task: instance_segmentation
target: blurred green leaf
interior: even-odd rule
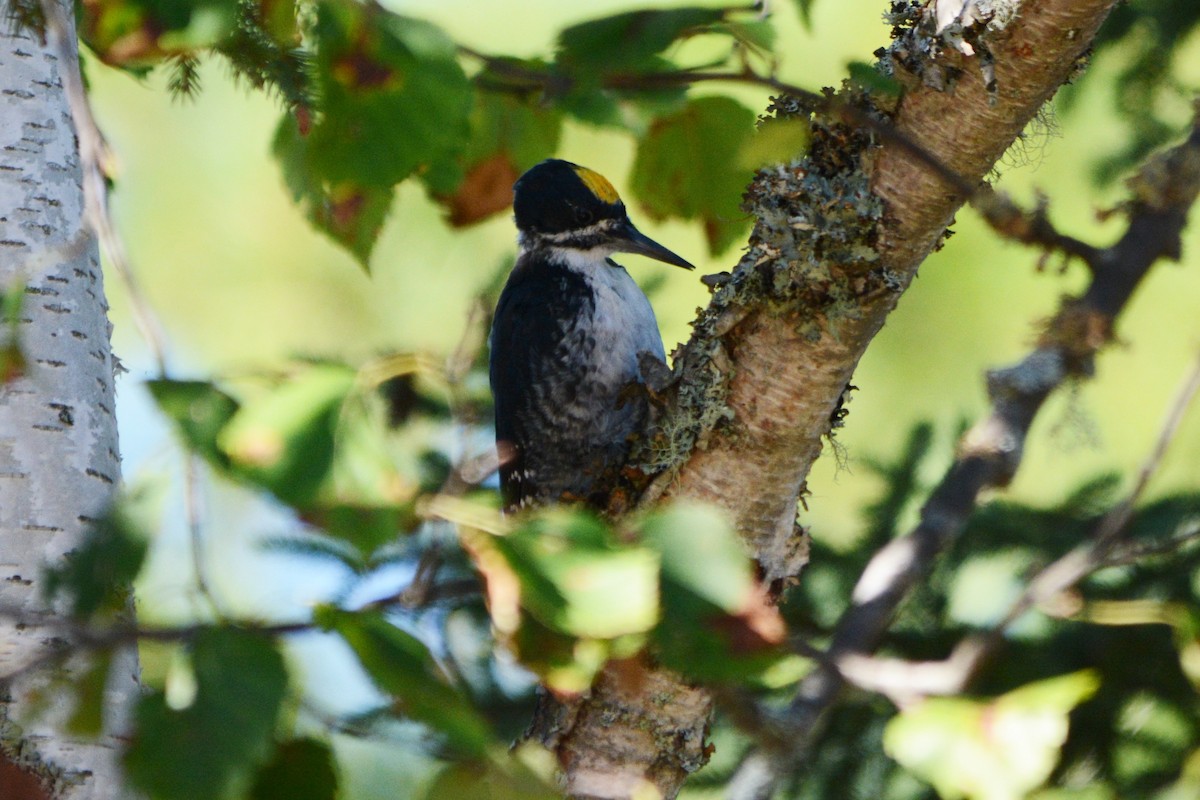
[[[705,97],[690,101],[681,112],[658,119],[639,143],[631,181],[634,195],[650,216],[658,220],[670,218],[698,219],[702,222],[711,254],[721,253],[749,228],[749,218],[740,210],[741,198],[753,172],[741,166],[741,154],[754,133],[754,113],[727,97]]]
[[[583,122],[598,126],[619,126],[621,122],[621,109],[615,94],[604,90],[596,83],[576,82],[557,104],[567,113]]]
[[[747,20],[723,20],[708,27],[708,32],[724,34],[745,46],[755,50],[768,52],[773,49],[776,38],[776,30],[769,20],[762,18]]]
[[[512,201],[512,185],[520,174],[557,150],[562,128],[562,112],[526,98],[498,92],[479,92],[471,116],[471,136],[461,158],[462,166],[454,181],[442,186],[435,186],[426,178],[437,200],[449,210],[449,222],[456,226],[469,225],[508,208]]]
[[[218,445],[229,457],[237,473],[269,490],[283,501],[301,507],[315,503],[317,491],[333,463],[336,425],[342,402],[355,385],[355,372],[343,366],[330,364],[315,364],[307,367],[274,389],[244,404],[219,434]]]
[[[414,530],[419,521],[411,506],[371,506],[342,503],[313,507],[304,513],[305,520],[321,528],[335,538],[347,542],[355,547],[365,561],[369,561],[378,549],[395,541],[399,533]]]
[[[343,540],[320,534],[311,535],[289,535],[265,538],[258,544],[264,552],[281,553],[299,556],[341,565],[355,572],[363,573],[371,569],[371,564],[360,551]]]
[[[619,542],[608,526],[588,510],[559,507],[538,510],[505,535],[494,535],[466,527],[459,528],[463,543],[484,580],[493,627],[508,649],[547,685],[565,693],[585,691],[608,658],[630,656],[645,644],[645,636],[658,618],[658,558],[651,550]]]
[[[852,83],[873,93],[895,98],[902,94],[903,88],[899,82],[893,78],[880,72],[875,64],[863,62],[853,61],[848,64],[848,74]]]
[[[416,172],[437,167],[440,162],[453,162],[467,142],[473,91],[457,60],[454,45],[438,28],[422,20],[396,15],[375,4],[344,3],[327,0],[319,3],[314,37],[317,43],[315,71],[322,112],[309,132],[305,156],[310,172],[332,185],[349,184],[361,190],[388,189]]]
[[[1191,0],[1133,0],[1117,5],[1099,32],[1094,44],[1097,55],[1110,60],[1106,70],[1087,70],[1064,94],[1063,108],[1070,110],[1074,100],[1102,80],[1116,110],[1128,130],[1097,152],[1094,174],[1098,183],[1106,183],[1120,177],[1158,147],[1166,144],[1176,137],[1190,100],[1195,93],[1194,52],[1190,47],[1200,20],[1200,6]]]
[[[197,688],[189,706],[172,709],[162,691],[154,691],[139,700],[136,711],[135,729],[125,756],[125,770],[135,788],[158,800],[220,800],[239,794],[248,787],[257,767],[269,757],[277,717],[287,688],[287,673],[281,653],[269,638],[230,628],[212,628],[199,632],[189,650]]]
[[[366,187],[345,180],[332,185],[314,171],[311,154],[312,140],[301,133],[298,121],[292,112],[283,116],[277,129],[272,150],[280,164],[285,183],[307,218],[314,227],[348,250],[365,270],[369,270],[369,259],[393,200],[394,190],[390,187]]]
[[[534,673],[546,687],[558,692],[573,694],[585,692],[590,688],[596,676],[610,658],[629,657],[644,644],[644,637],[629,636],[611,640],[578,637],[564,633],[543,623],[534,615],[525,615],[519,620],[519,625],[504,641],[505,646],[517,657],[522,666]]]
[[[970,557],[956,570],[948,593],[946,613],[951,621],[983,629],[996,625],[1006,616],[1013,603],[1024,589],[1028,576],[1036,565],[1036,556],[1027,550],[1014,548],[1006,551],[990,552]],[[1037,616],[1022,617],[1022,628],[1035,623]],[[1011,634],[1021,635],[1021,630],[1009,630]]]
[[[44,591],[47,598],[68,597],[70,611],[75,617],[84,618],[103,612],[120,615],[128,611],[133,581],[140,572],[148,548],[145,537],[128,515],[121,501],[110,506],[103,516],[93,522],[80,545],[65,555],[61,562],[49,566],[44,573]]]
[[[354,651],[363,667],[380,689],[393,697],[400,712],[445,734],[451,744],[466,754],[480,756],[493,741],[490,726],[474,707],[469,699],[447,682],[426,646],[416,638],[391,624],[378,612],[347,612],[327,607],[317,610],[316,623],[340,634]]]
[[[543,623],[560,632],[584,638],[604,639],[650,631],[658,618],[658,559],[651,550],[618,544],[604,523],[586,512],[561,508],[544,511],[505,537],[497,537],[494,542],[520,580],[521,605]]]
[[[432,782],[423,796],[423,800],[555,800],[562,795],[550,784],[540,778],[515,758],[510,757],[499,763],[495,761],[464,762],[448,765]]]
[[[755,584],[751,565],[744,549],[723,512],[715,506],[678,502],[665,510],[650,515],[641,526],[643,540],[661,554],[663,579],[725,611],[738,611]]]
[[[386,436],[388,411],[384,399],[373,391],[355,391],[342,406],[337,423],[337,447],[329,482],[328,500],[322,504],[330,507],[340,505],[366,509],[409,508],[424,484],[422,437],[440,435],[437,428],[424,432],[413,431],[404,440],[404,446],[397,450],[395,438]],[[427,486],[428,491],[439,491],[441,482],[433,486]],[[369,379],[361,376],[359,386],[369,383]]]
[[[299,35],[296,18],[296,0],[256,0],[256,4],[262,29],[278,44],[286,46],[294,46],[298,43]]]
[[[179,2],[175,0],[94,0],[81,4],[80,37],[106,63],[121,66],[142,66],[154,64],[169,54],[189,52],[214,45],[233,31],[238,15],[238,0],[196,0],[192,2]]]
[[[314,739],[304,738],[282,743],[276,750],[272,760],[258,772],[249,800],[335,800],[338,794],[338,779],[332,749],[325,743]]]
[[[905,767],[933,784],[942,798],[969,798],[973,800],[1018,800],[1045,781],[1058,761],[1060,749],[1067,736],[1069,712],[1096,692],[1100,685],[1095,673],[1084,671],[1028,684],[989,702],[958,698],[930,698],[904,711],[887,725],[884,735],[885,750]]]
[[[768,603],[757,585],[750,559],[721,509],[699,504],[676,504],[647,517],[640,527],[643,542],[660,553],[662,573],[661,597],[662,619],[654,634],[664,663],[698,679],[756,681],[769,672],[779,674],[780,661],[789,657],[780,646],[786,633],[776,608]]]
[[[1200,749],[1193,749],[1182,761],[1182,766],[1177,780],[1166,790],[1155,796],[1155,800],[1193,800],[1200,795]]]
[[[146,382],[147,388],[162,412],[175,424],[188,447],[203,457],[211,464],[221,469],[228,469],[230,462],[228,456],[218,447],[217,439],[220,432],[238,410],[239,403],[210,382],[157,379]]]
[[[1135,785],[1150,779],[1175,773],[1186,754],[1189,744],[1195,743],[1197,722],[1191,708],[1181,708],[1149,691],[1142,691],[1127,699],[1121,705],[1115,724],[1116,741],[1112,754],[1114,776],[1125,785]]]
[[[574,73],[608,73],[638,68],[694,29],[720,21],[725,15],[725,10],[717,8],[682,7],[673,9],[631,11],[574,25],[563,30],[559,37],[558,60]]]

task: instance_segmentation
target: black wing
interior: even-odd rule
[[[546,425],[545,415],[536,414],[534,385],[566,369],[564,362],[572,356],[565,342],[569,331],[591,301],[591,293],[583,277],[561,266],[534,259],[518,262],[502,293],[494,317],[490,341],[490,380],[495,402],[496,437],[503,461],[500,469],[501,485],[506,507],[513,508],[537,497],[536,476],[528,475],[525,455],[531,447],[552,446],[553,431],[542,430]]]

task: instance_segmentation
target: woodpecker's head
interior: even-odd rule
[[[687,269],[695,269],[692,264],[639,232],[628,218],[624,204],[611,184],[596,172],[564,160],[548,159],[532,167],[519,178],[514,187],[514,207],[517,226],[525,246],[595,253],[599,259],[615,252],[635,253]]]

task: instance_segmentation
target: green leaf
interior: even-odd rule
[[[434,26],[421,20],[395,15],[378,5],[328,1],[319,3],[315,30],[316,50],[315,71],[322,112],[309,133],[306,154],[310,172],[333,185],[345,183],[364,189],[387,189],[419,171],[435,168],[442,162],[453,162],[466,144],[473,91],[457,60],[453,42]]]
[[[786,630],[776,608],[768,603],[757,586],[750,561],[722,511],[715,507],[698,504],[675,504],[648,517],[641,525],[642,541],[660,553],[662,621],[654,633],[664,663],[693,677],[707,680],[774,681],[787,654],[781,646]]]
[[[462,169],[452,176],[443,176],[439,186],[429,174],[422,177],[438,201],[450,210],[449,220],[455,227],[471,224],[508,208],[512,201],[512,185],[522,172],[557,151],[562,127],[562,111],[546,107],[527,98],[499,92],[479,92],[471,118],[471,136],[461,158]]]
[[[44,575],[44,588],[47,598],[68,597],[71,612],[75,617],[86,618],[101,612],[121,614],[127,611],[133,581],[139,573],[147,552],[147,540],[129,517],[121,502],[110,507],[103,516],[94,522],[79,547],[67,554],[60,563],[49,566]]]
[[[693,30],[722,20],[726,12],[719,8],[684,7],[675,9],[632,11],[582,23],[567,28],[559,35],[558,60],[574,73],[608,73],[638,68]]]
[[[313,739],[306,738],[288,741],[278,747],[271,761],[258,772],[249,800],[336,800],[338,787],[338,779],[332,750],[326,743]]]
[[[190,52],[215,45],[233,30],[238,16],[237,0],[196,0],[192,3],[175,0],[98,0],[81,4],[80,36],[105,63],[122,66],[149,66],[172,54]]]
[[[317,623],[341,635],[355,653],[363,667],[378,687],[395,699],[399,711],[444,733],[452,745],[469,755],[481,755],[493,739],[489,725],[464,695],[447,683],[426,646],[416,638],[391,624],[378,612],[347,612],[331,608],[321,608],[316,615]]]
[[[698,219],[702,222],[711,254],[720,253],[748,230],[749,218],[740,210],[741,198],[753,172],[742,166],[742,152],[753,135],[755,114],[735,101],[725,97],[706,97],[690,101],[680,112],[659,119],[640,141],[631,180],[633,194],[651,217],[660,220],[669,218]]]
[[[369,259],[394,199],[393,187],[370,187],[344,181],[331,185],[315,171],[311,151],[312,141],[300,132],[299,124],[294,115],[289,113],[282,118],[273,142],[273,152],[280,163],[285,183],[290,190],[294,201],[300,205],[306,217],[314,227],[348,250],[365,270],[369,271]]]
[[[339,503],[315,507],[305,511],[305,520],[321,528],[332,536],[354,546],[367,563],[378,549],[395,541],[400,532],[414,530],[419,521],[410,505],[378,506]]]
[[[590,688],[599,672],[610,658],[630,657],[645,645],[645,637],[631,636],[610,640],[578,638],[545,625],[534,615],[526,615],[521,618],[519,626],[504,641],[505,647],[514,654],[523,666],[538,676],[541,682],[553,691],[571,694],[584,693]]]
[[[223,800],[241,794],[249,785],[255,771],[270,755],[275,725],[287,687],[287,673],[282,656],[270,638],[230,628],[208,628],[197,635],[190,650],[196,690],[188,706],[172,709],[162,691],[154,691],[140,699],[136,711],[136,728],[125,756],[125,770],[134,786],[157,800]]]
[[[519,579],[522,607],[552,629],[576,637],[606,639],[649,631],[658,619],[658,559],[651,550],[617,543],[606,526],[592,515],[569,509],[551,509],[533,518],[512,533],[494,541]]]
[[[741,609],[755,584],[752,568],[744,549],[722,511],[716,507],[695,503],[678,503],[648,517],[641,527],[643,540],[660,553],[664,580],[724,611],[735,612]]]
[[[880,72],[874,64],[855,61],[848,64],[848,71],[851,82],[859,87],[888,97],[897,98],[902,94],[903,88],[900,83],[893,78]]]
[[[497,152],[507,153],[519,174],[557,151],[562,133],[562,116],[560,111],[515,96],[482,91],[479,96],[471,121],[471,139],[464,153],[465,163],[477,163]]]
[[[902,712],[887,725],[884,735],[885,751],[908,769],[932,784],[943,798],[969,798],[973,800],[1018,800],[1043,783],[1049,776],[1059,758],[1059,750],[1067,737],[1069,711],[1093,695],[1100,685],[1095,673],[1083,671],[1026,685],[989,702],[958,698],[930,698]]]
[[[161,379],[148,381],[146,385],[151,395],[163,413],[173,421],[189,448],[220,469],[229,469],[229,457],[217,446],[217,439],[220,432],[238,410],[238,402],[209,382]]]
[[[283,501],[301,507],[314,504],[318,490],[333,464],[336,425],[342,402],[355,385],[355,372],[343,366],[330,364],[311,365],[271,391],[244,404],[219,434],[218,445],[229,457],[238,474],[268,489]]]
[[[277,45],[294,47],[297,43],[299,38],[296,17],[296,0],[258,0],[257,4],[262,28]]]
[[[483,579],[494,629],[507,649],[548,686],[563,692],[584,692],[609,657],[628,657],[645,645],[645,635],[658,617],[657,586],[657,557],[647,549],[619,543],[605,524],[589,512],[577,509],[541,509],[511,532],[499,537],[464,525],[459,535]]]
[[[1115,777],[1125,785],[1153,782],[1156,776],[1170,775],[1176,771],[1185,757],[1189,743],[1194,741],[1196,728],[1193,706],[1190,700],[1182,707],[1150,691],[1140,691],[1123,700],[1114,725],[1115,740],[1111,748],[1112,770]]]
[[[726,35],[745,46],[757,51],[770,52],[774,47],[776,36],[776,30],[769,20],[760,18],[749,20],[724,20],[709,27],[707,31]]]
[[[499,762],[493,761],[465,762],[448,765],[432,782],[423,796],[423,800],[554,800],[562,796],[551,784],[540,778],[516,759],[511,757]]]
[[[601,88],[599,84],[583,81],[578,81],[572,85],[569,91],[559,100],[558,105],[567,113],[583,122],[598,126],[619,126],[622,120],[620,106],[614,94]]]

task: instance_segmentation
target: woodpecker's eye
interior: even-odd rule
[[[588,225],[593,221],[594,217],[593,213],[588,208],[578,207],[575,210],[575,217],[577,222],[582,225]]]

